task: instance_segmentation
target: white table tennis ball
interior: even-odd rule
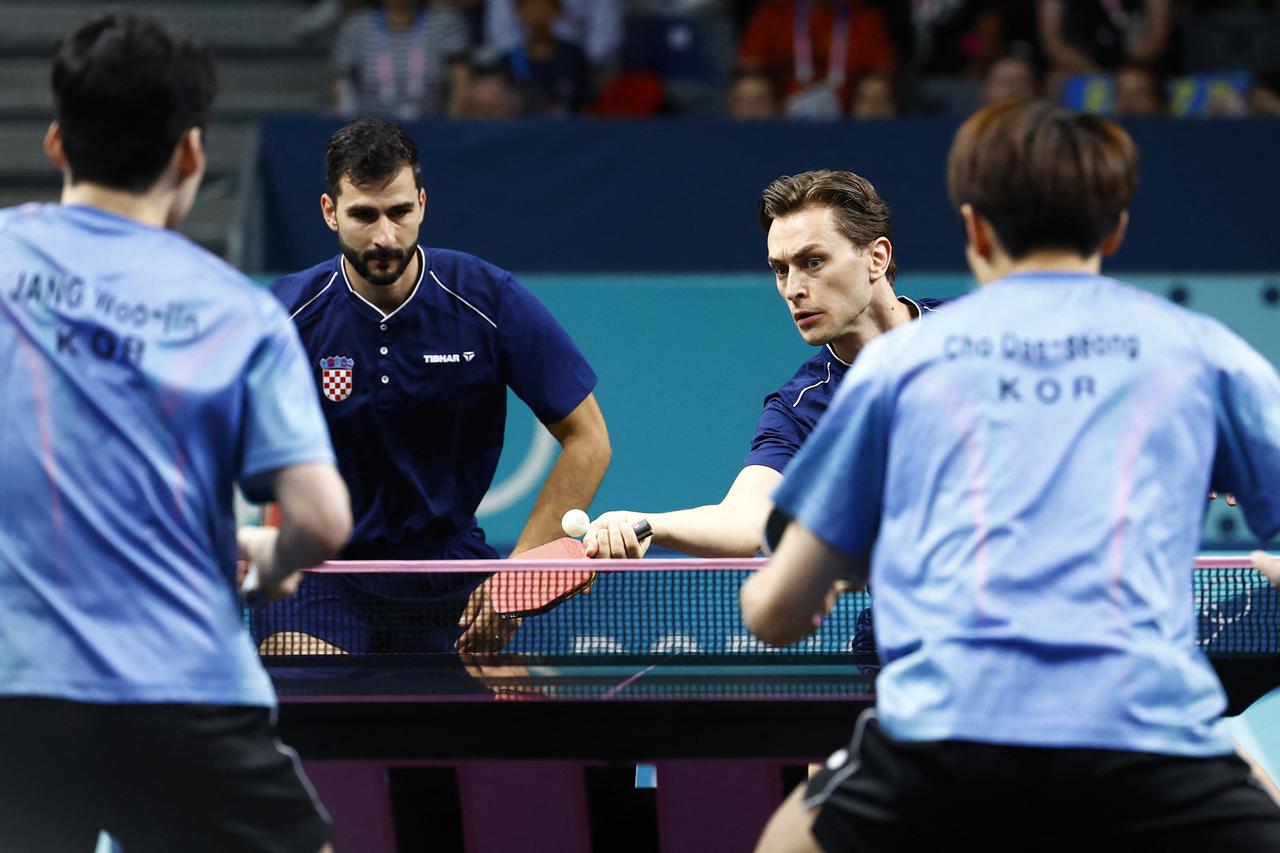
[[[571,509],[566,512],[562,518],[562,529],[567,536],[578,538],[586,534],[590,524],[590,520],[587,514],[581,509]]]

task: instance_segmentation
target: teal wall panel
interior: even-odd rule
[[[598,396],[610,428],[615,458],[591,512],[620,508],[659,511],[718,501],[734,478],[745,455],[764,396],[787,379],[814,351],[801,340],[767,272],[756,274],[706,275],[527,275],[521,279],[552,310],[583,349],[599,375]],[[1222,319],[1274,362],[1280,365],[1280,276],[1211,276],[1143,275],[1124,279],[1162,296],[1177,295],[1187,306]],[[513,543],[554,455],[553,441],[538,439],[531,413],[513,396],[505,451],[495,481],[497,503],[487,503],[481,522],[498,547]],[[1219,548],[1246,548],[1254,543],[1235,512],[1221,504],[1209,506],[1205,544]],[[956,296],[970,289],[970,278],[960,275],[903,274],[897,290],[911,296]]]

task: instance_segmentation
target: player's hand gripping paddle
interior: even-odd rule
[[[500,572],[494,574],[487,583],[489,598],[494,611],[503,619],[513,619],[544,613],[576,595],[588,590],[598,573],[587,569],[553,569],[555,570]],[[567,536],[513,556],[513,560],[541,559],[567,561],[588,559],[582,541]],[[637,537],[642,540],[653,533],[647,521],[642,520],[633,526]]]

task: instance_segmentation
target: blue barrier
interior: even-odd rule
[[[903,270],[962,270],[962,229],[946,198],[944,160],[957,122],[945,119],[902,119],[891,122],[784,123],[583,121],[490,123],[418,122],[407,126],[422,150],[428,209],[423,232],[425,242],[472,252],[502,266],[525,272],[667,271],[718,272],[761,269],[765,253],[755,205],[762,187],[779,175],[819,168],[853,169],[872,180],[894,210],[896,255]],[[1272,227],[1275,199],[1280,196],[1280,119],[1256,119],[1210,122],[1149,119],[1128,123],[1142,153],[1142,172],[1126,245],[1113,264],[1114,270],[1268,271],[1280,268]],[[259,163],[265,198],[265,269],[303,269],[336,252],[336,243],[319,214],[327,139],[341,124],[332,118],[272,117],[262,122]]]

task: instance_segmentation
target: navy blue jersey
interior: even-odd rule
[[[430,559],[444,555],[459,538],[477,538],[475,512],[494,475],[503,443],[508,386],[546,423],[558,421],[570,414],[594,388],[596,376],[572,340],[542,304],[506,271],[461,252],[420,248],[420,278],[406,302],[386,315],[351,289],[340,256],[274,282],[272,290],[290,312],[308,354],[341,472],[351,492],[355,528],[343,558]]]
[[[781,472],[796,454],[827,409],[839,385],[850,365],[839,358],[827,344],[818,354],[804,363],[792,378],[776,391],[767,396],[744,466],[761,465]],[[926,298],[915,300],[900,295],[900,300],[912,307],[917,316],[936,310],[945,300]]]

